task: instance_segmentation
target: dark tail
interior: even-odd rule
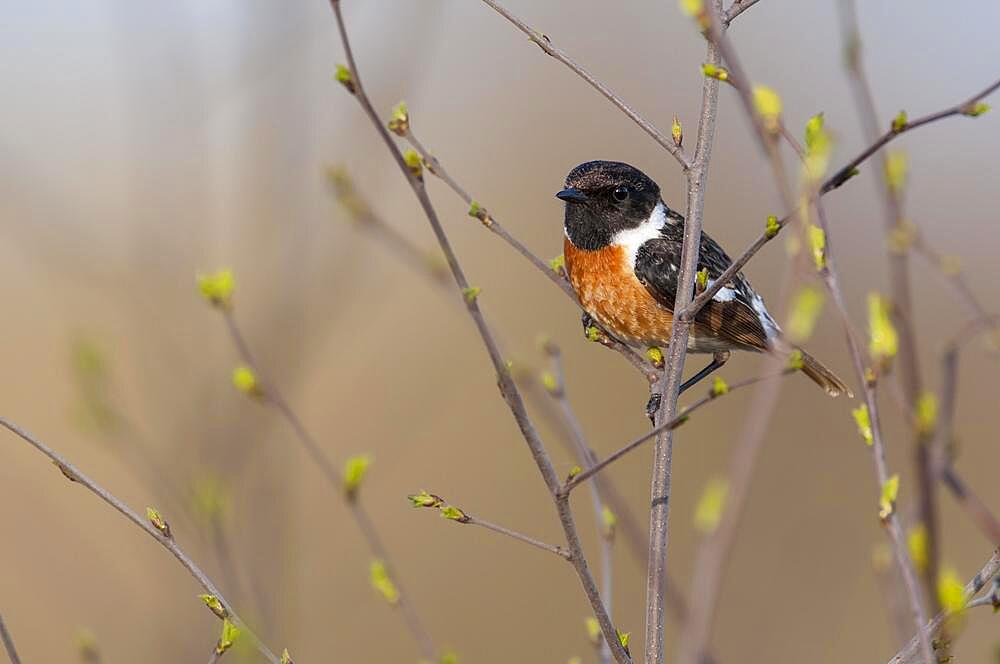
[[[850,398],[854,396],[852,392],[840,378],[818,360],[802,349],[797,349],[801,352],[803,364],[802,372],[823,389],[830,397],[836,397],[846,393]]]

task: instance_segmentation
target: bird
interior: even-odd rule
[[[685,217],[669,207],[663,199],[658,184],[637,168],[622,162],[597,160],[583,163],[571,170],[556,197],[565,202],[564,229],[564,263],[567,276],[582,308],[585,330],[596,321],[604,330],[631,347],[665,347],[670,341],[680,270]],[[787,340],[763,300],[740,271],[708,300],[693,320],[687,345],[687,352],[712,354],[712,361],[679,388],[683,392],[725,364],[732,351],[765,352],[785,356],[794,351],[801,352],[801,371],[833,398],[850,391],[842,380],[821,362]],[[706,272],[710,286],[733,262],[717,242],[702,232],[697,270]],[[652,399],[646,410],[652,417],[658,404]]]

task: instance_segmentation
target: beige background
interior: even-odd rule
[[[418,656],[398,617],[367,586],[367,554],[346,513],[274,412],[241,398],[228,384],[235,357],[219,317],[198,299],[194,274],[230,264],[238,278],[237,312],[261,358],[331,455],[371,451],[377,459],[363,495],[398,562],[402,578],[437,639],[471,662],[560,662],[577,653],[593,660],[581,624],[588,610],[571,570],[556,559],[509,540],[410,510],[404,494],[427,487],[475,513],[556,543],[560,528],[527,452],[503,404],[474,330],[453,298],[348,224],[325,190],[323,167],[343,163],[389,223],[427,250],[433,242],[411,194],[353,100],[330,79],[342,52],[325,2],[7,2],[0,32],[0,299],[3,303],[0,410],[44,438],[137,509],[154,503],[168,516],[177,535],[277,649],[287,644],[299,662],[414,662]],[[545,258],[561,251],[560,204],[552,196],[573,164],[592,158],[626,159],[656,177],[668,201],[681,208],[684,183],[672,159],[590,89],[479,2],[450,0],[344,2],[360,65],[380,110],[406,98],[419,136],[509,229]],[[881,533],[869,453],[856,436],[847,400],[830,401],[799,376],[788,381],[766,445],[726,580],[717,625],[717,652],[723,662],[884,661],[895,651],[895,637],[870,560]],[[200,590],[166,553],[14,438],[5,434],[0,449],[0,607],[27,662],[74,662],[76,629],[94,632],[107,661],[202,661],[217,637],[217,624],[193,596]],[[548,332],[566,349],[570,393],[593,445],[604,454],[646,429],[644,384],[617,356],[583,342],[575,308],[509,249],[465,216],[465,207],[436,181],[430,191],[509,356],[538,368],[537,335]],[[511,0],[510,8],[554,39],[666,131],[675,112],[694,135],[704,44],[672,1],[535,3]],[[884,123],[902,107],[914,116],[957,102],[997,77],[999,10],[986,2],[896,3],[874,0],[861,8],[866,53]],[[944,252],[959,254],[985,305],[995,311],[1000,277],[996,151],[1000,143],[1000,115],[954,118],[902,138],[913,162],[908,214]],[[840,56],[834,3],[765,0],[734,24],[733,38],[753,75],[781,92],[793,128],[821,109],[838,139],[837,164],[863,147]],[[779,200],[731,90],[724,90],[707,203],[707,230],[735,254],[757,233]],[[681,432],[676,450],[671,565],[686,582],[698,541],[690,516],[705,479],[722,470],[746,414],[746,394],[706,409]],[[876,180],[867,172],[827,198],[850,308],[861,323],[866,292],[886,286]],[[959,470],[990,505],[998,506],[995,378],[998,359],[977,342],[962,359]],[[936,386],[938,351],[966,313],[936,273],[918,260],[914,269],[924,371]],[[231,493],[223,531],[235,563],[224,570],[209,532],[173,493],[221,477]],[[945,496],[944,558],[968,578],[989,555],[990,546]],[[643,571],[620,546],[616,561],[615,619],[626,630],[642,634]],[[911,456],[891,392],[885,394],[890,463],[903,474],[901,499],[907,515],[914,495]],[[972,616],[957,652],[965,662],[986,662],[997,645],[996,620],[985,609]],[[650,452],[641,451],[614,468],[613,476],[644,522]],[[778,242],[764,250],[748,270],[757,288],[775,299],[785,253]],[[110,434],[86,425],[82,395],[102,395],[129,422]],[[810,347],[846,375],[850,366],[830,311]],[[101,348],[110,372],[106,384],[73,369],[81,342]],[[732,380],[755,373],[757,358],[738,358],[724,372]],[[575,502],[589,545],[595,540],[583,494]],[[560,473],[573,466],[542,422]]]

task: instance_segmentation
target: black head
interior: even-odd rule
[[[567,235],[576,247],[587,250],[596,250],[608,245],[615,234],[621,231],[637,227],[648,220],[660,199],[660,189],[654,181],[636,168],[622,162],[600,161],[591,161],[582,164],[573,169],[566,178],[565,188],[555,195],[566,203],[565,212],[565,227]]]

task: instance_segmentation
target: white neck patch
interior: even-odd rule
[[[647,220],[637,227],[620,231],[613,236],[611,240],[612,244],[622,246],[626,252],[629,266],[634,267],[639,248],[646,242],[661,237],[661,230],[668,221],[664,204],[659,201]]]

